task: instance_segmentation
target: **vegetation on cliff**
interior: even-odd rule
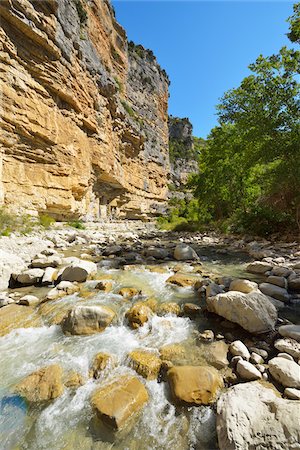
[[[295,230],[300,229],[300,87],[299,79],[300,65],[300,51],[284,47],[275,55],[267,57],[260,55],[255,62],[249,66],[252,73],[241,82],[240,86],[225,93],[217,108],[219,125],[212,130],[208,138],[206,146],[201,149],[199,160],[199,173],[190,182],[197,200],[197,208],[194,201],[190,204],[177,206],[177,217],[189,222],[196,222],[200,224],[221,224],[223,231],[248,232],[265,235],[290,229]],[[300,40],[300,2],[294,8],[294,13],[290,20],[290,39],[297,44]]]

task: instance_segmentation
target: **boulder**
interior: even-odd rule
[[[228,389],[220,398],[217,403],[217,429],[218,441],[220,450],[244,450],[263,449],[267,448],[271,450],[290,450],[299,448],[300,436],[300,402],[280,398],[280,396],[271,385],[267,386],[258,381],[254,381],[235,385]]]
[[[184,287],[193,286],[196,284],[195,283],[200,279],[192,275],[186,274],[176,273],[168,278],[166,281],[166,282],[177,286]]]
[[[185,352],[185,351],[184,347],[180,344],[168,344],[160,348],[160,356],[162,360],[171,361],[175,361],[182,358],[184,356]]]
[[[68,281],[72,282],[76,281],[79,282],[83,282],[93,275],[97,273],[97,265],[92,262],[78,259],[66,267],[63,271],[61,275],[61,281]]]
[[[62,329],[65,334],[80,335],[88,335],[104,331],[106,327],[110,325],[113,320],[115,316],[115,312],[111,309],[105,306],[86,306],[78,305],[71,309],[62,322]]]
[[[168,372],[168,380],[173,398],[176,403],[186,405],[200,405],[202,404],[206,405],[214,402],[219,391],[223,386],[223,380],[219,373],[215,368],[208,366],[174,366]]]
[[[47,267],[45,270],[41,283],[43,284],[41,285],[50,285],[55,281],[56,281],[58,277],[58,273],[56,269],[52,267]]]
[[[252,333],[263,333],[274,329],[275,324],[277,320],[277,311],[274,306],[264,294],[257,291],[253,291],[249,294],[233,291],[219,294],[214,297],[210,297],[206,299],[207,307],[209,311],[217,314],[232,322],[236,323],[246,330]]]
[[[268,271],[272,270],[273,267],[274,266],[266,262],[260,261],[256,261],[249,264],[246,269],[248,272],[256,274],[263,274]]]
[[[26,378],[16,385],[16,392],[20,395],[25,398],[30,402],[46,402],[54,399],[62,395],[64,388],[62,380],[63,373],[62,368],[58,365],[54,364],[46,367],[44,367],[26,377]]]
[[[300,277],[299,275],[297,276],[290,276],[288,279],[288,286],[290,290],[295,291],[300,291]]]
[[[61,281],[57,286],[49,291],[46,296],[45,301],[58,299],[59,298],[64,297],[64,296],[73,294],[78,291],[79,291],[80,288],[78,284],[72,283],[68,281]]]
[[[188,316],[188,317],[192,318],[199,315],[201,311],[201,307],[193,303],[185,303],[183,307],[183,311],[184,315]]]
[[[196,252],[189,246],[185,244],[177,244],[174,251],[174,258],[177,260],[198,260],[199,258]]]
[[[71,371],[67,373],[64,378],[64,383],[65,387],[72,389],[75,389],[83,385],[84,383],[84,378],[78,373],[74,371]]]
[[[37,269],[28,269],[19,274],[12,274],[12,279],[17,283],[25,286],[34,285],[40,283],[42,279],[44,274],[44,270],[36,268]]]
[[[252,281],[245,279],[235,279],[230,283],[229,290],[232,291],[238,291],[246,294],[258,289],[258,284]]]
[[[280,301],[284,302],[288,302],[290,298],[290,296],[285,288],[280,287],[276,285],[268,283],[261,283],[259,286],[260,291],[264,293],[266,295],[274,298]]]
[[[37,297],[33,295],[26,295],[23,297],[19,299],[18,304],[28,306],[36,306],[40,304],[42,300]]]
[[[161,316],[169,314],[177,315],[177,317],[180,313],[180,307],[177,303],[173,302],[167,302],[159,304],[156,311],[159,316]]]
[[[287,337],[296,340],[300,342],[300,325],[282,325],[284,326],[280,326],[278,330],[280,335],[284,337]]]
[[[220,293],[223,293],[224,291],[224,289],[219,285],[213,282],[209,283],[205,289],[206,298],[211,297],[213,297]]]
[[[151,309],[147,306],[139,302],[140,303],[137,303],[133,306],[126,312],[125,316],[127,319],[131,328],[136,329],[143,325],[146,322],[152,317],[153,313]]]
[[[285,397],[286,397],[290,399],[296,400],[300,400],[300,389],[290,388],[285,388],[284,393]]]
[[[234,356],[240,356],[244,359],[248,361],[250,357],[250,353],[247,347],[239,340],[232,342],[229,347],[229,349],[230,353]]]
[[[270,373],[274,379],[280,383],[285,387],[300,388],[300,366],[296,362],[288,360],[287,358],[276,357],[268,361]]]
[[[287,353],[296,359],[300,359],[300,342],[297,341],[289,338],[284,338],[276,341],[274,345],[276,349],[280,351],[280,352]]]
[[[149,380],[157,379],[160,371],[161,363],[161,359],[153,353],[148,351],[140,350],[134,350],[129,354],[130,364],[133,369],[140,375],[145,378]]]
[[[289,268],[281,266],[275,266],[272,270],[272,275],[276,276],[283,277],[287,278],[292,272],[293,271]]]
[[[249,381],[256,380],[261,378],[261,374],[260,372],[254,365],[247,361],[242,360],[238,360],[236,368],[237,372],[242,379],[245,380]]]
[[[218,342],[213,342],[209,344],[205,344],[204,349],[205,351],[204,356],[207,363],[213,366],[218,369],[221,369],[228,366],[229,363],[227,357],[228,349],[228,345],[223,341],[216,341]]]
[[[275,285],[285,289],[287,289],[288,283],[286,278],[281,276],[268,276],[266,281],[267,283]]]
[[[169,252],[167,249],[152,246],[145,250],[145,256],[150,257],[157,259],[164,259],[168,257],[169,256]]]
[[[96,389],[91,400],[92,405],[99,419],[111,428],[116,430],[120,430],[126,426],[130,419],[140,412],[144,405],[148,400],[148,394],[145,387],[138,378],[126,375],[117,379],[111,383],[102,387]]]
[[[31,261],[31,267],[36,268],[45,268],[50,267],[55,268],[62,264],[62,261],[60,257],[56,255],[51,255],[53,256],[46,257],[46,256],[42,258],[37,258]]]

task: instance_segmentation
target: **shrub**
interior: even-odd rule
[[[46,228],[48,228],[52,225],[51,224],[55,223],[55,219],[52,217],[46,214],[44,214],[39,216],[39,221],[40,225]]]
[[[85,227],[82,221],[80,220],[76,220],[74,221],[68,222],[68,225],[72,227],[77,229],[81,229],[84,230],[85,228]]]
[[[9,236],[11,233],[16,232],[23,234],[26,234],[32,231],[33,227],[37,224],[36,220],[29,215],[20,214],[20,215],[15,214],[8,211],[2,206],[0,209],[0,235],[5,236]]]
[[[123,106],[126,111],[131,117],[135,117],[135,113],[128,103],[124,100],[121,101],[121,102]]]
[[[85,25],[87,21],[88,17],[87,13],[83,5],[81,0],[74,0],[74,1],[79,18],[80,22],[81,25]]]

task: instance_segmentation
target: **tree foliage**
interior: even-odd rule
[[[254,63],[249,66],[251,74],[242,80],[240,86],[225,93],[217,107],[219,125],[212,130],[208,138],[207,146],[202,149],[200,155],[200,173],[191,182],[204,217],[214,221],[228,221],[233,229],[248,230],[263,234],[267,234],[297,224],[300,229],[300,58],[300,51],[283,47],[278,54],[267,57],[260,55]],[[290,27],[289,37],[293,42],[300,43],[300,2],[294,6],[294,15],[289,19]]]

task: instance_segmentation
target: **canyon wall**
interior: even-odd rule
[[[1,0],[0,5],[0,128],[0,203],[15,211],[33,214],[47,213],[58,219],[83,217],[91,220],[108,217],[150,218],[163,208],[167,194],[167,180],[169,172],[168,133],[168,77],[158,64],[152,52],[128,42],[125,31],[116,21],[112,7],[108,0]]]

